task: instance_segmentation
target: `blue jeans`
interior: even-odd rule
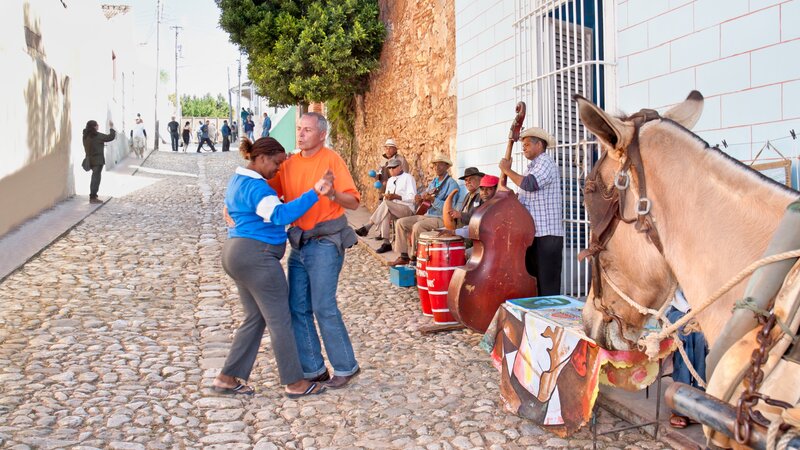
[[[300,359],[305,378],[311,378],[324,373],[326,369],[314,320],[316,318],[325,348],[335,375],[346,376],[355,373],[358,368],[351,342],[336,300],[338,279],[344,260],[344,254],[340,254],[336,245],[329,241],[313,239],[306,243],[300,250],[292,249],[288,261],[289,299],[294,334]]]

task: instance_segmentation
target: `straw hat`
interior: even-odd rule
[[[555,141],[553,137],[543,129],[538,127],[533,127],[523,130],[520,134],[520,140],[525,137],[534,137],[542,140],[546,142],[547,146],[551,148],[555,146]]]
[[[445,155],[441,153],[436,153],[433,157],[431,161],[431,164],[438,162],[443,162],[451,166],[453,165],[452,161]]]
[[[394,140],[390,138],[385,142],[384,146],[393,147],[397,148],[397,146]]]

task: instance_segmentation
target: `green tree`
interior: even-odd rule
[[[232,42],[239,45],[249,56],[248,74],[255,83],[260,94],[267,97],[272,105],[306,104],[313,101],[323,102],[334,99],[348,102],[352,96],[366,92],[369,73],[377,67],[386,29],[380,20],[377,0],[217,0],[221,10],[220,26],[229,33]]]
[[[230,107],[227,101],[222,94],[218,94],[216,98],[212,97],[210,93],[202,97],[192,96],[185,95],[181,96],[181,106],[183,117],[207,117],[224,118],[228,117]],[[171,94],[167,97],[171,103],[175,106],[175,95]]]
[[[248,74],[261,96],[266,97],[272,106],[299,104],[303,110],[309,102],[325,102],[328,107],[328,118],[331,122],[331,137],[351,170],[355,169],[357,150],[354,137],[355,96],[366,93],[370,71],[377,69],[386,31],[379,17],[378,0],[216,0],[221,10],[220,25],[230,36],[230,40],[247,53],[249,58]]]

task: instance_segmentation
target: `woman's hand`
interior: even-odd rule
[[[452,210],[450,211],[449,212],[449,216],[454,219],[459,219],[462,217],[462,213],[460,211]]]

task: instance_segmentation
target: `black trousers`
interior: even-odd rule
[[[92,173],[90,185],[90,198],[97,198],[100,184],[101,180],[101,176],[103,165],[99,165],[95,166],[91,166]]]
[[[214,145],[211,140],[207,137],[205,138],[201,138],[197,148],[197,152],[200,152],[203,144],[206,143],[211,147],[212,151],[216,152]]]
[[[225,135],[223,135],[222,147],[222,151],[224,152],[228,152],[230,149],[230,141],[229,136]]]
[[[178,132],[173,133],[172,132],[170,133],[171,139],[172,151],[178,152],[179,136]]]
[[[563,255],[563,237],[559,236],[542,236],[535,238],[533,244],[526,250],[526,268],[530,274],[537,278],[538,290],[538,296],[561,295],[561,278]]]

